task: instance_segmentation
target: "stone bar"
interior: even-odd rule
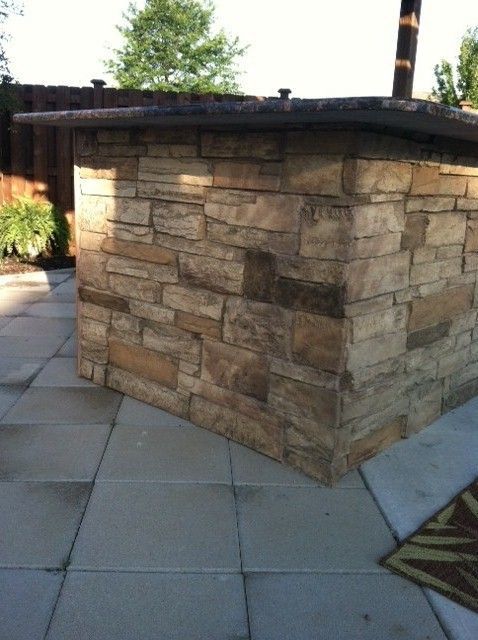
[[[478,393],[477,271],[478,267],[478,118],[429,103],[389,100],[390,123],[383,103],[374,119],[327,109],[325,123],[302,114],[304,101],[274,101],[271,123],[263,112],[255,122],[255,106],[245,122],[215,122],[223,114],[214,112],[201,120],[197,113],[165,112],[138,111],[132,115],[106,116],[100,112],[79,112],[76,118],[30,113],[17,121],[76,126],[76,166],[75,170],[78,255],[79,372],[82,376],[156,406],[292,466],[328,484],[394,442],[410,436]]]

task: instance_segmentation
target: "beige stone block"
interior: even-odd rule
[[[402,249],[421,249],[425,243],[427,230],[429,223],[429,217],[422,213],[417,214],[410,214],[406,216],[405,228],[402,239]]]
[[[130,140],[130,130],[126,129],[101,129],[96,132],[96,136],[98,143],[107,144],[129,144]]]
[[[298,312],[296,315],[293,334],[293,353],[299,362],[316,367],[321,370],[329,371],[333,373],[339,373],[344,370],[346,333],[347,325],[345,320],[330,317]]]
[[[455,245],[450,245],[444,246],[437,248],[436,256],[438,260],[444,260],[459,257],[463,254],[463,247],[460,243]]]
[[[203,346],[201,378],[218,386],[226,388],[236,392],[254,397],[260,400],[266,400],[268,388],[268,365],[265,357],[251,351],[227,344],[205,340]]]
[[[176,315],[175,325],[187,331],[219,340],[221,339],[221,323],[215,320],[199,316],[189,313],[181,311],[178,311]]]
[[[407,193],[410,188],[412,177],[412,168],[410,163],[381,160],[349,159],[344,162],[344,188],[347,193],[355,194],[370,193],[389,193],[393,192],[402,193]]]
[[[407,198],[405,206],[406,206],[406,213],[421,212],[431,212],[450,211],[455,208],[455,198],[451,197],[433,197],[429,196],[427,197],[413,197]]]
[[[78,293],[79,299],[86,303],[91,303],[100,307],[104,307],[108,310],[114,310],[128,312],[129,310],[129,304],[127,300],[123,298],[89,288],[79,286]]]
[[[466,198],[457,198],[457,209],[460,210],[474,212],[478,212],[478,199]]]
[[[470,351],[468,347],[466,347],[457,351],[444,356],[438,361],[438,377],[443,378],[449,376],[465,367],[470,359]]]
[[[281,163],[272,163],[262,164],[256,163],[234,162],[216,162],[214,165],[214,173],[213,186],[217,187],[233,189],[245,189],[271,191],[278,191],[280,187],[281,175]]]
[[[242,294],[244,265],[239,263],[202,256],[201,257],[185,254],[180,254],[179,261],[181,278],[188,283],[196,287],[208,289],[222,293]]]
[[[400,440],[404,431],[404,418],[399,417],[392,422],[365,436],[352,442],[350,448],[350,452],[348,456],[348,464],[350,468],[355,467],[364,461],[372,457],[377,453],[394,443]]]
[[[104,252],[118,256],[126,257],[162,265],[174,265],[176,262],[176,254],[169,250],[158,246],[152,246],[136,243],[123,241],[112,238],[105,238],[101,247]]]
[[[464,272],[474,272],[478,270],[478,254],[474,253],[464,254],[464,266],[463,268]]]
[[[176,389],[177,385],[178,371],[178,367],[177,363],[153,351],[149,350],[137,345],[132,345],[115,340],[110,340],[109,346],[110,350],[110,364],[111,364],[121,369],[157,382],[172,389]]]
[[[262,229],[234,226],[212,222],[208,222],[207,227],[207,238],[212,241],[228,244],[239,247],[261,249],[274,253],[291,254],[296,254],[299,240],[297,234],[274,232],[270,232]]]
[[[79,316],[80,320],[83,317],[90,318],[106,324],[110,324],[112,312],[111,309],[105,308],[89,302],[78,301]]]
[[[474,288],[472,284],[460,287],[452,288],[438,294],[429,296],[425,298],[413,300],[411,307],[411,312],[409,322],[409,331],[413,331],[420,328],[434,325],[466,312],[471,309],[473,300],[473,294]]]
[[[205,216],[232,225],[249,227],[281,232],[297,232],[299,223],[299,215],[302,203],[302,199],[296,196],[280,194],[258,194],[254,203],[247,203],[236,205],[227,205],[208,201],[205,206]]]
[[[148,150],[147,155],[154,157],[175,158],[194,157],[198,157],[198,146],[195,144],[148,144]]]
[[[478,172],[477,159],[472,157],[460,156],[455,157],[451,156],[444,156],[443,161],[440,166],[440,171],[442,174],[446,174],[470,176],[478,176]]]
[[[401,232],[404,230],[405,221],[404,208],[404,204],[402,200],[400,201],[384,202],[360,205],[352,208],[354,237],[359,238],[368,238],[372,236]]]
[[[472,177],[468,178],[468,184],[466,194],[468,199],[474,199],[478,198],[478,177]],[[462,193],[458,194],[461,195],[465,195]]]
[[[336,427],[339,411],[339,406],[338,394],[332,390],[323,389],[288,378],[272,375],[270,379],[269,394],[269,404],[285,414],[316,421],[322,427]]]
[[[416,165],[413,170],[413,179],[411,195],[423,195],[462,196],[465,194],[467,181],[465,177],[449,175],[441,175],[438,166],[428,166]]]
[[[112,315],[112,319],[111,323],[112,327],[119,331],[128,332],[140,333],[142,329],[142,324],[140,320],[132,315],[114,311]]]
[[[456,335],[465,331],[469,331],[475,328],[477,319],[477,313],[476,308],[460,316],[454,318],[451,322],[450,335]]]
[[[165,324],[174,324],[175,314],[174,310],[163,307],[157,304],[152,304],[145,302],[130,300],[129,305],[131,314],[140,318],[146,319]]]
[[[441,415],[442,397],[443,392],[441,380],[428,384],[424,385],[414,390],[411,394],[406,434],[408,435],[415,433],[436,420]]]
[[[213,176],[208,162],[197,159],[171,158],[163,158],[145,157],[139,159],[138,176],[138,181],[144,181],[161,182],[201,186],[212,186],[213,182]]]
[[[373,415],[379,412],[385,407],[392,405],[396,401],[397,397],[404,394],[404,380],[399,378],[394,380],[390,380],[386,385],[373,388],[367,388],[353,392],[346,392],[342,397],[342,401],[341,422],[345,424],[357,418],[365,417],[369,415]]]
[[[474,251],[478,251],[478,219],[468,219],[466,223],[466,233],[465,246],[464,251],[469,252]]]
[[[84,316],[80,322],[80,338],[93,343],[106,346],[108,341],[109,326],[103,323]]]
[[[92,179],[82,179],[80,182],[80,186],[81,194],[86,195],[125,197],[134,197],[136,194],[136,182],[124,180],[114,180]]]
[[[93,377],[94,363],[82,357],[79,362],[79,376],[91,380]]]
[[[398,356],[406,351],[406,346],[407,334],[402,332],[394,334],[389,334],[385,336],[381,336],[349,345],[348,349],[347,366],[347,370],[353,372],[362,368],[371,366],[375,364]]]
[[[365,315],[355,317],[351,320],[352,334],[352,341],[355,342],[366,340],[391,333],[395,333],[405,331],[408,312],[406,305],[396,305],[391,308]]]
[[[282,430],[274,425],[260,421],[253,420],[248,416],[208,401],[198,396],[193,396],[191,400],[190,420],[195,424],[209,429],[276,459],[282,459]]]
[[[166,325],[158,324],[154,324],[154,326],[144,328],[143,335],[143,345],[147,348],[160,352],[164,354],[190,362],[195,363],[200,362],[201,341],[198,336],[178,328]]]
[[[183,237],[193,240],[205,239],[206,223],[203,206],[194,204],[163,202],[153,204],[153,223],[155,230],[166,234]]]
[[[158,182],[139,181],[137,187],[139,197],[150,198],[161,200],[177,202],[182,202],[196,204],[204,204],[206,196],[206,189],[202,186],[187,184],[176,184],[157,181]]]
[[[374,297],[384,293],[402,290],[409,286],[409,270],[410,256],[408,252],[402,252],[388,256],[383,256],[369,259],[353,261],[349,264],[347,287],[347,298],[349,302]]]
[[[403,374],[405,370],[405,364],[403,356],[389,359],[375,364],[352,372],[347,372],[346,382],[343,386],[351,390],[359,390],[376,385],[382,384],[387,381],[391,382]]]
[[[93,342],[81,337],[80,333],[80,347],[79,351],[80,355],[80,359],[86,358],[91,361],[101,364],[106,364],[108,361],[109,353],[107,345],[97,343]]]
[[[137,174],[138,162],[136,158],[112,157],[106,158],[98,156],[90,158],[88,161],[83,162],[79,172],[81,179],[89,178],[115,180],[133,180],[137,179]]]
[[[164,305],[189,313],[193,313],[210,318],[214,320],[221,320],[224,297],[206,290],[193,289],[177,285],[168,285],[164,287],[163,296],[163,301]]]
[[[81,260],[78,261],[77,272],[77,277],[79,285],[87,285],[99,289],[107,289],[108,285],[108,276],[106,270],[106,265],[108,257],[101,253],[97,252],[82,250],[81,253]]]
[[[433,247],[427,247],[423,246],[425,247],[420,247],[416,248],[413,252],[412,259],[412,264],[422,264],[428,262],[432,262],[436,259],[437,255],[437,250]]]
[[[153,240],[153,233],[152,229],[146,226],[138,225],[124,224],[108,222],[107,229],[108,237],[116,238],[116,239],[127,242],[147,244],[152,244]]]
[[[239,190],[223,189],[208,189],[207,192],[206,201],[210,203],[235,206],[246,204],[253,204],[257,202],[257,196],[258,194],[251,192]]]
[[[201,133],[201,156],[206,157],[229,158],[256,158],[268,160],[273,160],[280,159],[281,155],[281,141],[282,137],[280,133],[272,132],[252,132],[242,131],[237,133],[233,132],[212,131]]]
[[[173,250],[187,253],[199,256],[204,256],[224,260],[235,261],[243,259],[244,253],[241,249],[234,247],[204,240],[191,240],[176,236],[172,236],[167,234],[155,233],[154,241],[156,245]]]
[[[150,225],[151,202],[147,200],[143,200],[138,198],[116,198],[108,200],[106,207],[106,216],[108,220],[136,225]]]
[[[179,372],[186,374],[190,376],[196,376],[200,375],[200,365],[191,363],[185,361],[179,360]]]
[[[99,252],[101,250],[101,246],[102,242],[105,237],[105,234],[96,233],[88,231],[81,231],[79,234],[79,244],[82,249]]]
[[[456,336],[456,343],[455,348],[456,350],[460,350],[469,346],[471,342],[472,338],[472,333],[471,331],[467,331],[460,334]]]
[[[176,265],[162,265],[120,256],[113,256],[108,259],[106,270],[111,273],[125,275],[143,279],[150,279],[158,282],[173,283],[178,282],[178,273]]]
[[[145,378],[136,373],[131,373],[113,366],[108,366],[106,380],[108,386],[116,390],[181,417],[188,418],[189,398],[151,380]]]
[[[277,258],[277,275],[284,277],[299,280],[332,284],[342,284],[345,278],[346,265],[344,263],[331,260],[316,260],[292,256],[279,256]]]
[[[161,293],[161,288],[158,283],[150,281],[117,274],[111,274],[109,278],[109,285],[112,292],[118,294],[118,295],[148,302],[154,302],[159,301]]]
[[[247,299],[230,297],[227,301],[223,333],[224,341],[230,343],[266,353],[271,355],[284,356],[290,353],[290,339],[293,313],[275,305],[252,301]]]
[[[154,126],[147,128],[142,128],[136,132],[139,141],[143,143],[154,144],[187,144],[196,145],[199,140],[198,132],[197,128],[180,126],[180,127],[159,128]]]
[[[361,238],[354,241],[351,247],[351,253],[350,257],[353,259],[363,259],[391,254],[399,252],[401,247],[402,233],[390,233],[385,235],[376,236],[369,238]]]
[[[438,246],[454,244],[463,244],[465,235],[466,225],[466,218],[464,213],[456,212],[438,213],[429,216],[428,223],[425,234],[426,244],[430,246]]]
[[[304,206],[301,210],[301,220],[300,254],[305,257],[316,258],[345,260],[349,259],[351,251],[351,242],[354,235],[353,222],[353,210],[349,207],[324,206]]]
[[[364,315],[377,312],[392,307],[394,300],[392,294],[386,294],[367,300],[350,303],[345,306],[345,317],[355,317],[360,315]]]
[[[98,147],[98,155],[107,157],[111,156],[122,157],[134,157],[144,155],[146,152],[146,147],[143,145],[134,145],[129,143],[127,144],[100,144]]]
[[[324,195],[338,196],[343,193],[342,186],[343,156],[335,156],[311,155],[305,156],[294,155],[292,156],[287,156],[283,164],[282,183],[282,192]]]
[[[290,361],[277,358],[272,358],[270,362],[270,371],[282,377],[288,378],[326,389],[339,391],[341,387],[341,376],[325,371],[322,371],[312,367],[297,364]]]
[[[76,221],[79,229],[83,231],[89,231],[99,233],[106,233],[106,210],[108,199],[106,198],[82,195],[77,195],[76,217]]]

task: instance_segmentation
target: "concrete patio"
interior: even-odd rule
[[[164,412],[78,378],[75,372],[75,335],[74,274],[68,271],[3,278],[0,294],[0,640],[154,640],[246,640],[336,640],[349,639],[372,640],[477,640],[478,615],[389,573],[376,562],[478,474],[478,400],[448,414],[410,441],[404,440],[348,476],[334,489],[325,488],[269,459]]]

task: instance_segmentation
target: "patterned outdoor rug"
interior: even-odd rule
[[[443,509],[426,522],[394,551],[380,561],[381,565],[396,573],[405,577],[412,581],[437,591],[454,601],[478,613],[478,479],[477,479],[459,494]]]

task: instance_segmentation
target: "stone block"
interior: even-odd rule
[[[187,331],[219,340],[221,339],[221,323],[215,320],[208,318],[181,311],[177,311],[176,316],[175,325]]]
[[[433,326],[428,327],[409,333],[407,340],[407,347],[409,350],[424,347],[440,339],[449,335],[450,327],[450,321],[445,321]]]
[[[350,248],[350,259],[364,259],[378,256],[387,255],[400,252],[402,237],[402,233],[388,233],[390,234],[376,236],[369,238],[361,238],[354,241]]]
[[[101,249],[101,244],[106,235],[87,231],[81,231],[78,235],[78,240],[80,248],[82,249],[99,252]]]
[[[401,439],[404,434],[404,418],[399,418],[362,438],[356,440],[351,443],[350,450],[348,457],[348,464],[351,468],[357,466],[366,460],[374,456],[375,454]]]
[[[198,314],[216,320],[221,320],[224,297],[207,290],[202,290],[189,288],[178,285],[168,285],[164,287],[163,296],[163,301],[164,305],[189,313]]]
[[[143,145],[136,145],[129,143],[127,144],[102,144],[98,145],[98,155],[108,157],[112,156],[123,157],[134,157],[144,155],[146,152],[146,147]]]
[[[106,210],[108,199],[101,197],[77,195],[76,217],[76,221],[79,229],[83,231],[89,231],[99,233],[105,233],[107,227],[106,214]]]
[[[350,207],[318,206],[303,206],[301,212],[300,256],[315,258],[346,260],[349,258],[351,242],[354,235],[353,222],[353,211]]]
[[[429,196],[425,197],[411,197],[407,198],[405,205],[407,213],[420,212],[429,212],[452,211],[455,207],[455,198],[451,197],[436,197]]]
[[[468,219],[466,223],[466,232],[464,252],[473,252],[478,251],[478,219]]]
[[[429,224],[429,216],[421,213],[416,214],[410,214],[406,216],[405,229],[402,238],[402,249],[416,249],[424,245],[428,226]]]
[[[174,283],[178,281],[178,270],[176,265],[160,264],[156,264],[140,260],[119,256],[113,256],[108,259],[106,267],[107,272],[125,275],[143,279],[149,279],[157,282]]]
[[[118,274],[111,274],[109,278],[109,287],[112,292],[118,295],[148,302],[155,302],[159,301],[161,293],[161,288],[159,284],[151,281]]]
[[[232,132],[213,131],[201,133],[201,155],[205,157],[228,158],[256,158],[268,160],[273,160],[280,159],[281,155],[281,134],[274,132],[249,132],[241,131],[240,133]]]
[[[146,244],[152,244],[153,240],[153,232],[151,228],[147,226],[127,224],[108,222],[107,229],[108,237],[112,237],[122,241]]]
[[[258,228],[272,231],[292,233],[298,231],[300,209],[302,204],[302,199],[298,196],[279,194],[257,194],[254,202],[247,202],[235,205],[208,201],[205,205],[205,216],[232,225]]]
[[[478,212],[478,199],[466,198],[457,198],[457,210],[469,211],[473,213]]]
[[[81,194],[86,195],[104,196],[125,197],[132,197],[136,196],[136,182],[125,180],[84,179],[83,179],[81,179],[80,186]]]
[[[140,334],[143,325],[140,319],[132,315],[119,312],[115,311],[112,313],[111,326],[119,332]]]
[[[128,312],[129,308],[129,304],[127,300],[123,298],[89,288],[80,286],[78,291],[80,300],[108,309],[125,312]]]
[[[352,342],[358,342],[381,336],[406,330],[406,326],[408,311],[406,305],[396,305],[387,309],[375,311],[366,315],[360,315],[353,318],[351,322],[351,334]]]
[[[99,364],[107,364],[109,355],[108,347],[104,344],[100,344],[80,337],[79,359],[80,363],[84,358]]]
[[[200,363],[201,342],[198,336],[189,332],[183,330],[176,327],[154,323],[154,325],[146,326],[143,331],[143,344],[146,348],[177,358],[193,363]]]
[[[106,180],[136,180],[138,172],[138,162],[136,158],[128,157],[104,157],[98,156],[91,158],[81,166],[79,174],[81,179],[87,179],[92,178]]]
[[[244,295],[248,298],[265,302],[272,302],[274,298],[274,293],[276,278],[276,256],[272,253],[265,251],[259,251],[248,250],[245,255],[244,278]]]
[[[177,385],[178,371],[178,363],[153,351],[144,348],[138,345],[132,345],[116,340],[110,340],[109,345],[109,360],[110,364],[121,369],[159,383],[171,389],[176,389]]]
[[[464,213],[456,212],[438,213],[430,215],[425,233],[426,244],[430,246],[438,246],[454,244],[463,244],[465,236],[466,226],[466,217]]]
[[[170,250],[157,246],[150,246],[138,243],[122,241],[114,238],[105,238],[101,247],[104,252],[118,256],[128,257],[134,259],[162,265],[174,265],[176,262],[176,254]]]
[[[310,155],[304,156],[294,155],[292,156],[287,156],[283,164],[282,179],[282,191],[289,193],[338,196],[343,193],[342,186],[343,156],[335,156]]]
[[[347,287],[347,300],[351,302],[357,300],[371,298],[388,292],[401,290],[409,287],[409,269],[410,257],[408,252],[402,252],[389,256],[383,256],[369,259],[352,261],[349,265]]]
[[[402,200],[397,201],[372,203],[356,206],[351,208],[351,212],[353,217],[353,233],[356,238],[369,238],[373,236],[400,232],[404,231],[405,223],[404,204]]]
[[[392,294],[386,294],[367,300],[350,303],[344,306],[345,317],[354,317],[374,313],[392,307],[394,302],[394,298]]]
[[[407,436],[417,432],[440,417],[442,404],[442,394],[443,392],[441,380],[423,385],[412,391],[410,401],[410,408],[408,416],[406,432]]]
[[[109,324],[111,320],[112,310],[87,302],[79,302],[78,312],[80,318],[85,317],[102,322],[106,324]]]
[[[206,191],[205,187],[196,185],[175,183],[139,181],[137,185],[138,197],[150,198],[167,201],[191,203],[194,204],[204,204],[206,196]]]
[[[279,278],[275,284],[273,298],[275,302],[283,307],[300,311],[305,311],[335,318],[343,317],[344,313],[345,286],[341,285],[333,285],[318,283],[310,283],[283,278]]]
[[[292,313],[277,306],[245,299],[232,297],[227,300],[224,322],[223,337],[225,342],[263,352],[269,355],[284,356],[290,354],[290,340],[292,320]]]
[[[174,324],[175,314],[174,309],[169,309],[156,304],[152,304],[145,302],[133,300],[129,300],[130,314],[141,318],[164,324]]]
[[[420,299],[413,300],[411,306],[411,312],[409,322],[409,331],[414,331],[425,327],[432,326],[450,319],[471,309],[473,300],[473,294],[474,288],[472,284],[447,290],[443,292]]]
[[[199,141],[199,137],[197,128],[191,127],[176,127],[166,128],[151,127],[149,128],[142,128],[138,131],[135,134],[139,142],[150,144],[186,144],[197,145]]]
[[[354,194],[377,193],[407,193],[410,188],[412,177],[412,167],[410,163],[381,160],[349,159],[344,162],[344,188],[347,193]]]
[[[261,249],[275,253],[288,254],[297,254],[298,238],[296,234],[289,233],[271,232],[261,229],[227,225],[213,222],[207,223],[207,238],[212,241],[240,247],[256,249]]]
[[[154,229],[159,232],[187,238],[193,240],[205,239],[206,223],[204,213],[204,209],[202,205],[183,203],[161,202],[153,205],[153,221]]]
[[[334,373],[340,373],[344,370],[345,362],[346,328],[346,321],[340,319],[306,313],[296,313],[293,334],[293,344],[292,348],[296,361]]]
[[[346,366],[348,371],[352,372],[398,356],[406,351],[407,334],[403,332],[374,338],[350,345],[348,351],[348,356]]]
[[[262,355],[234,346],[208,340],[204,340],[203,346],[201,378],[206,381],[242,394],[248,395],[261,400],[266,400],[268,389],[268,366],[266,358]]]
[[[416,265],[412,265],[410,272],[410,285],[422,285],[426,283],[433,283],[437,281],[444,281],[448,278],[461,275],[462,265],[462,257],[458,257],[448,260],[437,260],[431,263],[425,263]]]
[[[346,266],[344,263],[332,260],[316,260],[293,256],[282,256],[278,255],[276,264],[277,276],[305,281],[332,284],[340,284],[344,282],[345,278]]]
[[[470,177],[472,178],[468,178],[468,182],[466,194],[468,199],[474,199],[478,198],[478,177]],[[463,195],[465,194],[461,193],[457,195]]]
[[[139,159],[138,176],[138,181],[164,182],[183,185],[212,186],[213,182],[213,176],[208,162],[197,159],[171,158],[144,157]]]
[[[96,132],[96,138],[98,143],[105,144],[130,144],[130,131],[126,129],[101,129]]]
[[[270,362],[270,372],[285,378],[289,378],[315,386],[336,391],[340,391],[342,382],[340,376],[326,371],[319,370],[316,368],[291,362],[290,360],[284,360],[276,358],[272,358]]]
[[[106,203],[106,216],[108,220],[129,224],[138,225],[150,225],[151,202],[148,200],[144,200],[137,198],[117,198]]]
[[[81,259],[79,262],[77,269],[77,275],[79,286],[88,286],[99,289],[107,289],[108,285],[108,275],[106,271],[107,256],[99,252],[81,250]]]
[[[103,322],[99,322],[90,318],[85,317],[81,319],[80,328],[80,338],[96,344],[106,346],[108,341],[109,326]]]
[[[180,273],[182,280],[194,286],[207,289],[221,293],[242,294],[244,265],[239,263],[202,256],[201,257],[185,254],[180,254],[179,259],[180,269]]]
[[[451,375],[464,368],[468,363],[470,359],[470,349],[465,347],[464,348],[444,356],[438,361],[438,372],[437,374],[439,378],[444,378]]]
[[[431,196],[462,196],[465,194],[467,181],[464,177],[449,175],[440,175],[440,166],[432,166],[416,165],[413,169],[413,180],[410,195]]]
[[[331,390],[323,389],[288,378],[284,378],[274,374],[270,376],[268,402],[278,410],[286,414],[315,421],[322,427],[336,428],[339,413],[339,397],[337,393]]]
[[[198,156],[198,146],[195,144],[163,144],[148,144],[148,150],[147,155],[152,157],[177,158],[189,158]]]
[[[235,189],[248,189],[262,191],[278,191],[280,187],[281,175],[281,163],[268,163],[266,164],[238,162],[216,162],[214,165],[214,171],[213,186],[217,187]]]
[[[189,398],[154,381],[145,378],[136,373],[131,373],[122,369],[109,365],[107,369],[106,380],[108,386],[125,394],[174,414],[174,415],[186,418],[188,418]]]
[[[156,232],[154,235],[154,244],[166,248],[176,251],[199,255],[225,260],[235,261],[242,259],[243,255],[243,251],[234,247],[204,240],[192,240],[182,237],[169,235]]]

